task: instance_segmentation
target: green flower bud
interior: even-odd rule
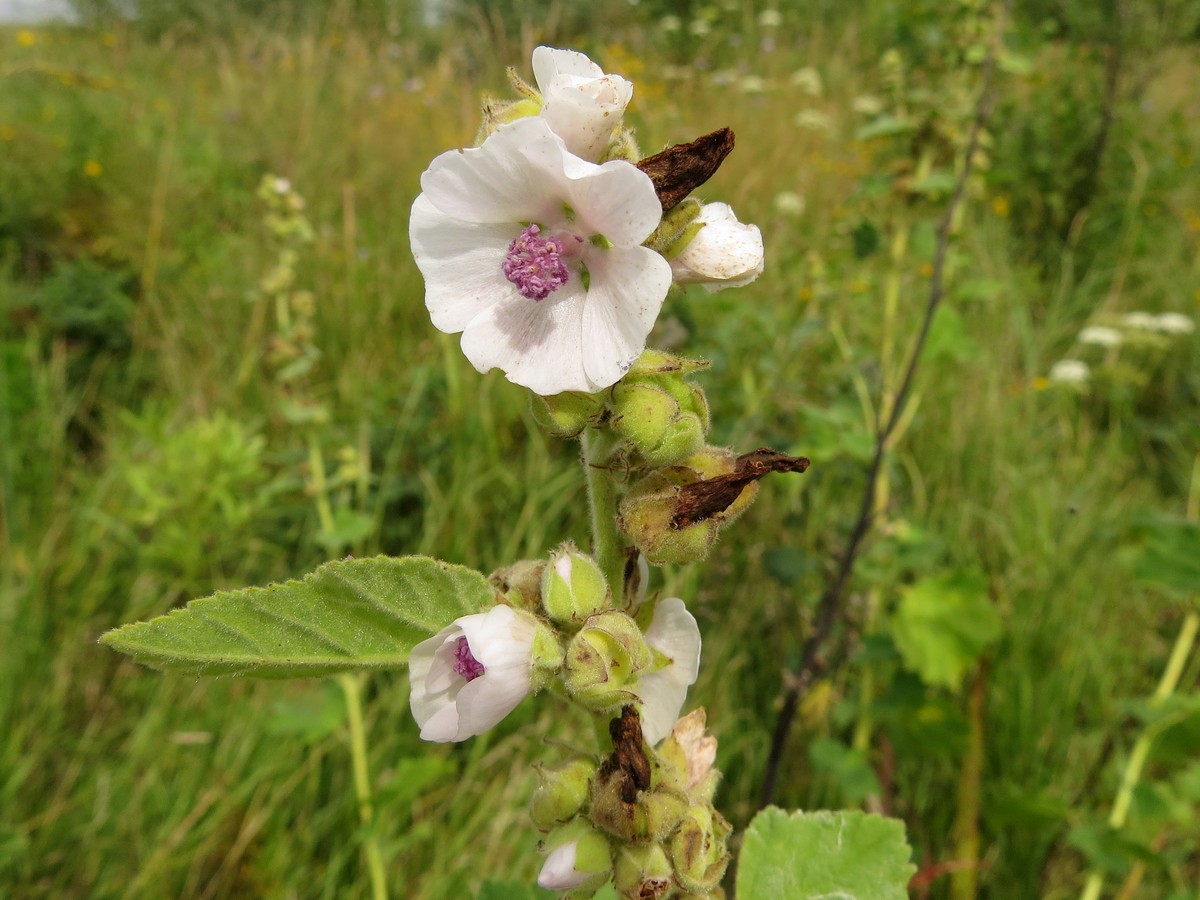
[[[614,871],[614,886],[620,896],[632,900],[659,900],[668,896],[673,888],[673,867],[662,845],[655,843],[647,845],[627,845],[618,850]]]
[[[576,628],[590,617],[608,608],[611,604],[611,598],[603,573],[595,561],[568,541],[552,553],[549,565],[544,567],[541,591],[543,607],[551,619],[559,624]]]
[[[714,810],[709,803],[695,805],[689,809],[670,841],[670,857],[675,868],[676,880],[685,890],[695,893],[706,893],[716,888],[724,875],[730,856],[727,850],[727,841],[731,828],[721,815]]]
[[[600,397],[582,392],[567,391],[556,395],[544,397],[531,393],[531,411],[537,424],[555,437],[572,438],[577,436],[587,427],[599,422],[605,411],[604,401]]]
[[[554,768],[537,766],[540,782],[531,799],[531,817],[538,830],[548,831],[557,826],[568,822],[578,814],[588,799],[592,779],[596,773],[596,762],[589,757],[580,755],[573,757],[560,766]]]
[[[709,362],[681,357],[658,349],[646,349],[626,374],[626,379],[665,374],[676,374],[686,375],[709,369]]]
[[[547,687],[551,681],[555,679],[561,671],[564,659],[564,652],[558,634],[539,620],[533,631],[533,639],[531,651],[531,685],[535,691]]]
[[[612,847],[608,838],[585,821],[578,819],[550,833],[541,847],[548,854],[538,878],[538,885],[547,889],[569,891],[568,897],[589,897],[609,880],[612,869]]]
[[[609,610],[591,617],[568,644],[563,675],[565,685],[572,698],[587,708],[597,712],[608,712],[637,701],[636,687],[639,673],[652,663],[652,655],[636,622],[624,612]]]
[[[685,383],[678,377],[659,376],[652,379],[623,381],[612,389],[613,427],[617,434],[634,445],[652,467],[670,466],[696,453],[703,446],[709,420],[707,402],[699,389]]]
[[[547,563],[544,559],[519,561],[509,566],[498,569],[489,576],[490,583],[506,600],[512,606],[534,612],[539,611],[541,606],[541,589],[543,573]]]

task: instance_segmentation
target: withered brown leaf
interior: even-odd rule
[[[651,772],[649,760],[645,752],[639,714],[634,706],[625,706],[620,717],[610,720],[609,729],[614,747],[613,753],[602,762],[599,773],[603,780],[619,779],[621,801],[630,804],[636,803],[638,792],[647,790],[650,786]]]
[[[733,472],[681,486],[676,507],[671,523],[674,528],[682,528],[705,520],[726,510],[738,497],[746,486],[772,472],[805,472],[811,463],[806,457],[792,457],[767,448],[761,448],[737,457]]]
[[[638,162],[637,166],[651,178],[664,213],[670,210],[687,197],[690,192],[710,179],[733,148],[735,143],[735,136],[731,128],[725,127],[685,144],[675,145]]]

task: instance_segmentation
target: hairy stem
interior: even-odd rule
[[[364,833],[364,846],[371,886],[373,900],[387,900],[388,894],[381,850],[373,826],[374,814],[371,795],[361,694],[361,675],[343,674],[336,678],[343,691],[347,712],[355,792]]]
[[[801,697],[813,679],[820,652],[835,624],[844,595],[864,540],[871,528],[875,511],[876,487],[893,434],[902,419],[932,322],[943,297],[945,268],[951,230],[964,196],[967,182],[974,169],[982,131],[991,108],[991,84],[997,49],[1012,1],[1006,0],[999,15],[982,73],[981,86],[967,145],[954,190],[939,225],[929,296],[922,324],[895,394],[895,402],[888,416],[881,413],[874,450],[858,515],[846,546],[839,558],[835,573],[818,603],[812,630],[803,644],[798,669],[785,678],[786,687],[773,734],[760,797],[760,806],[765,807],[773,801],[780,766],[785,756],[787,740]]]
[[[614,605],[623,606],[624,567],[625,563],[622,543],[616,517],[616,488],[608,465],[616,445],[613,439],[596,430],[588,429],[582,435],[582,461],[586,483],[594,556],[612,592]]]

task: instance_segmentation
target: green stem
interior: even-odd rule
[[[587,490],[594,556],[609,585],[615,606],[623,607],[624,563],[623,544],[617,524],[615,484],[608,466],[617,444],[614,439],[597,430],[587,429],[581,437],[583,465]]]
[[[328,493],[328,485],[325,475],[325,466],[321,449],[315,430],[310,430],[308,437],[309,460],[314,494],[314,499],[321,529],[325,534],[330,535],[334,533],[334,519]]]
[[[1121,783],[1107,823],[1113,830],[1122,828],[1126,820],[1134,792],[1158,729],[1155,724],[1148,724],[1133,746],[1122,776]],[[1200,627],[1200,613],[1192,612],[1185,619],[1160,682],[1149,703],[1152,709],[1160,706],[1171,696],[1178,684]],[[1103,874],[1096,869],[1090,873],[1080,900],[1098,900],[1103,884]]]
[[[371,884],[373,900],[387,900],[388,894],[382,855],[373,826],[373,815],[361,694],[361,675],[342,674],[337,679],[345,698],[350,739],[354,784],[364,836],[364,847]]]

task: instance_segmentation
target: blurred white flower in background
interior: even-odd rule
[[[794,217],[802,215],[806,207],[806,202],[803,196],[793,191],[781,191],[774,196],[773,203],[774,210],[782,215]]]
[[[1178,335],[1191,334],[1195,329],[1195,321],[1185,314],[1173,312],[1165,312],[1154,317],[1153,329],[1168,334]]]
[[[1122,318],[1122,323],[1125,327],[1147,330],[1154,330],[1156,327],[1157,320],[1155,315],[1144,311],[1133,311],[1125,314]]]
[[[764,92],[767,87],[767,83],[762,77],[755,75],[747,75],[742,78],[739,83],[739,88],[742,93],[749,94],[759,94]]]
[[[832,129],[832,121],[828,114],[821,110],[815,109],[805,109],[796,114],[793,119],[793,125],[805,130],[829,133]]]
[[[790,78],[790,83],[804,93],[818,99],[823,93],[823,84],[821,76],[815,68],[805,67],[794,72]]]
[[[778,28],[783,22],[783,15],[776,9],[765,9],[759,15],[758,20],[759,26],[765,29]]]
[[[1123,339],[1122,334],[1116,329],[1099,325],[1084,327],[1078,334],[1078,340],[1083,343],[1103,347],[1115,347],[1120,345]]]
[[[872,95],[860,95],[855,97],[852,103],[852,107],[855,112],[866,117],[873,117],[878,115],[884,110],[884,103],[882,99]]]
[[[1048,376],[1051,381],[1056,383],[1077,385],[1086,383],[1090,375],[1090,369],[1084,362],[1076,360],[1066,359],[1056,362],[1050,371]]]

